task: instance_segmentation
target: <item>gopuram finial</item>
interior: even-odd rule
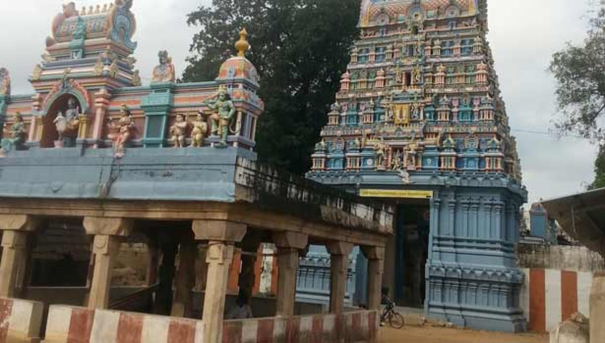
[[[248,34],[246,29],[244,28],[239,33],[240,37],[239,41],[236,42],[235,46],[238,51],[238,56],[241,57],[245,57],[246,50],[247,51],[250,47],[250,45],[247,39]]]

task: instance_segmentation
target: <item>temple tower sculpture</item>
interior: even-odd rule
[[[307,178],[400,206],[397,237],[387,251],[384,286],[390,289],[390,295],[398,299],[409,298],[408,280],[414,272],[421,275],[420,298],[427,316],[436,317],[461,326],[500,331],[521,331],[525,329],[525,321],[519,305],[519,292],[524,276],[516,266],[514,248],[519,236],[519,207],[526,201],[527,193],[523,185],[515,139],[511,134],[504,102],[501,96],[492,53],[487,40],[487,0],[363,0],[359,24],[360,36],[351,52],[351,61],[342,78],[342,85],[312,157],[313,166]],[[418,222],[427,222],[426,239],[421,231],[406,231],[411,221],[407,207],[422,201],[426,202],[426,211],[418,216]],[[406,259],[420,258],[409,242],[410,238],[426,244],[426,256],[420,269],[413,271]]]

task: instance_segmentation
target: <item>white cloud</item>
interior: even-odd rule
[[[490,29],[489,40],[493,49],[504,98],[506,102],[513,129],[545,131],[552,127],[551,121],[556,111],[554,95],[554,80],[546,71],[552,54],[563,47],[566,41],[580,42],[583,38],[586,30],[586,12],[588,8],[588,0],[577,1],[565,0],[488,0]],[[564,195],[581,190],[582,184],[591,181],[595,148],[586,142],[573,139],[558,141],[550,136],[515,131],[525,177],[525,182],[530,192],[530,201]],[[39,61],[53,16],[61,10],[62,0],[19,0],[3,6],[2,30],[0,30],[0,66],[7,67],[11,73],[14,93],[28,93],[33,92],[26,79]],[[186,15],[203,4],[209,4],[211,0],[135,0],[133,10],[137,18],[138,29],[134,39],[140,44],[135,54],[143,78],[148,78],[157,60],[157,51],[167,49],[172,56],[179,76],[185,66],[185,61],[195,28],[189,28],[186,23]],[[97,5],[97,0],[77,1],[78,8],[84,5]]]

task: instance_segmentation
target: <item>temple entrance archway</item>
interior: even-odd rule
[[[430,226],[430,201],[426,199],[398,199],[393,205],[397,206],[396,219],[394,225],[395,237],[386,244],[385,271],[383,282],[383,291],[388,291],[388,296],[401,306],[413,308],[423,308],[425,299],[426,285],[425,268],[429,252]]]
[[[43,126],[42,133],[40,141],[40,147],[45,148],[55,148],[55,143],[59,138],[59,134],[57,130],[56,126],[54,122],[59,112],[65,112],[68,108],[68,101],[73,98],[76,102],[78,109],[82,109],[81,104],[77,97],[71,94],[64,94],[57,98],[48,109],[47,113],[43,118]]]

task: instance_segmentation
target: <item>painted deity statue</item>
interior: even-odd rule
[[[378,142],[374,145],[375,155],[376,168],[379,170],[385,170],[386,168],[386,148],[387,148],[385,143],[381,141],[382,142]]]
[[[109,138],[114,141],[114,155],[116,158],[120,158],[124,156],[126,144],[131,140],[135,129],[135,125],[130,111],[124,104],[121,108],[121,116],[117,123],[109,120],[109,128],[117,132],[109,135]]]
[[[170,129],[171,139],[173,143],[173,148],[183,148],[185,145],[186,136],[188,125],[183,114],[176,114],[176,122],[172,125]]]
[[[408,170],[416,170],[416,160],[417,150],[418,146],[414,139],[408,145],[405,154],[405,163],[404,167]]]
[[[196,120],[191,123],[193,128],[191,134],[191,141],[192,139],[191,147],[202,147],[204,139],[208,131],[208,125],[204,118],[204,112],[199,111],[197,115]]]
[[[2,148],[4,151],[17,150],[26,150],[25,143],[27,138],[27,134],[21,113],[17,111],[14,116],[14,121],[9,130],[8,130],[10,138],[2,139]]]
[[[212,122],[212,135],[220,135],[220,146],[225,147],[227,144],[227,139],[229,132],[229,127],[236,111],[236,109],[226,89],[221,87],[218,93],[217,99],[213,100],[207,100],[203,103],[216,113],[211,116]]]
[[[152,83],[175,82],[175,68],[172,62],[172,60],[169,56],[167,51],[160,51],[158,54],[160,64],[154,68],[153,72]]]
[[[59,140],[57,146],[68,148],[75,147],[79,128],[80,121],[79,117],[80,117],[79,109],[74,98],[70,98],[68,101],[68,108],[65,113],[59,112],[54,122],[54,123],[59,134]]]

